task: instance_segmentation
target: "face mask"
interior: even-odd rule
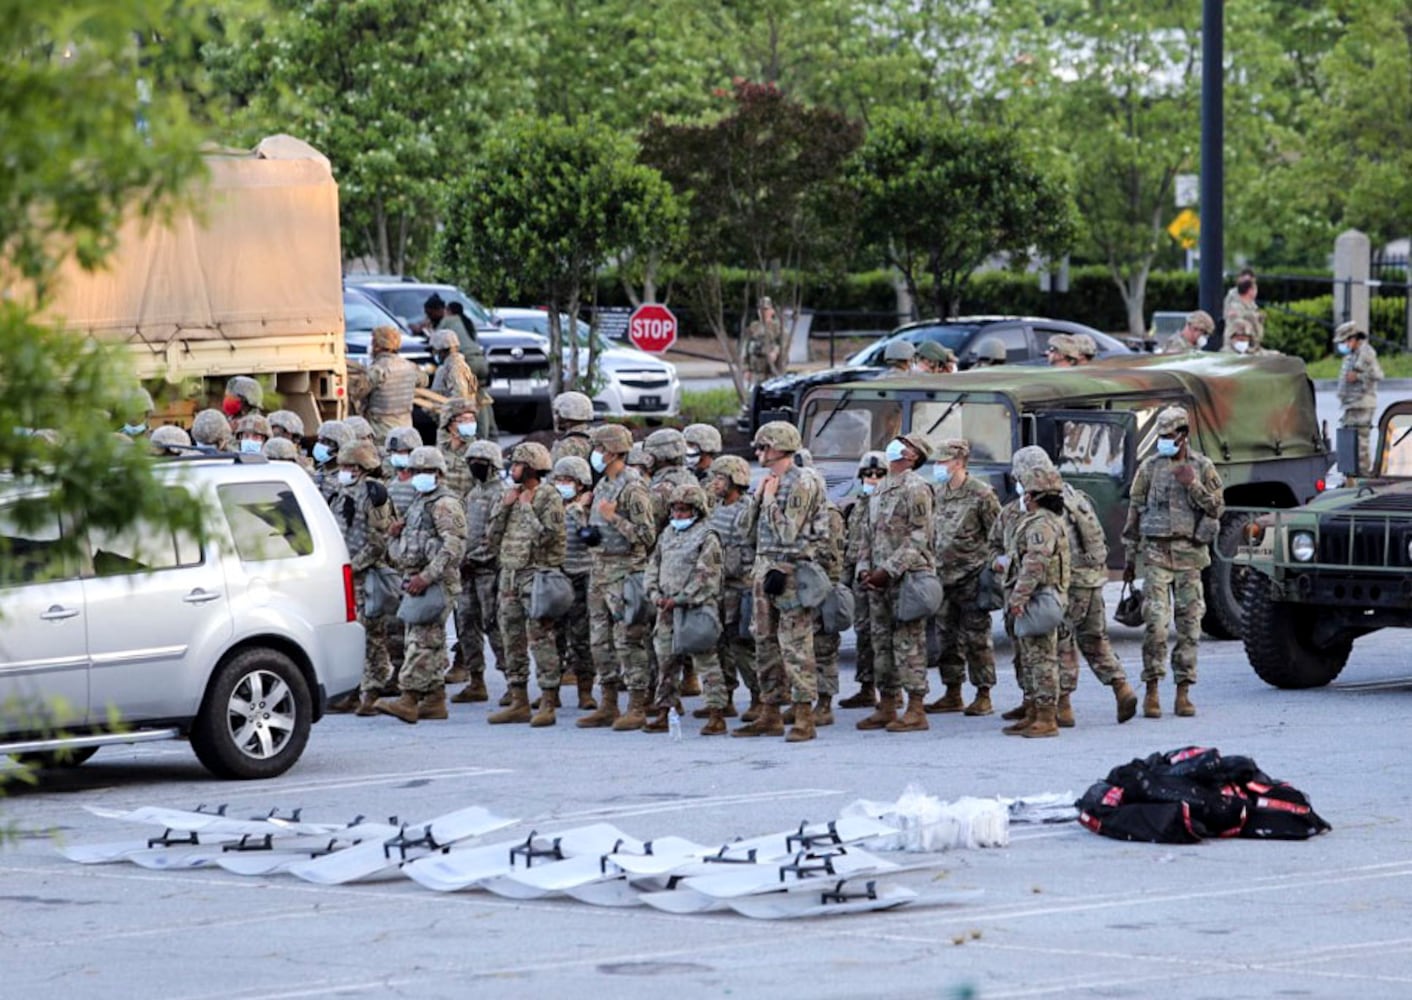
[[[876,484],[871,481],[864,481],[861,485],[861,492],[865,495],[872,495],[876,489]]]
[[[672,528],[679,532],[685,530],[695,523],[696,519],[694,516],[689,518],[671,518],[669,522]]]
[[[437,483],[435,473],[417,473],[411,477],[411,481],[414,488],[420,493],[426,494],[432,492],[436,487]]]
[[[222,408],[223,413],[228,417],[234,417],[240,414],[243,404],[239,398],[227,396],[223,399]]]
[[[938,483],[943,483],[949,481],[951,475],[950,470],[945,464],[934,464],[932,467],[933,480]]]
[[[1164,457],[1174,457],[1179,449],[1176,439],[1166,438],[1158,438],[1156,445],[1156,449],[1158,454]]]
[[[1196,346],[1199,349],[1205,349],[1209,338],[1205,335],[1197,337]]]
[[[479,482],[484,482],[488,479],[490,468],[488,464],[481,462],[469,463],[469,469],[473,477]]]
[[[337,478],[340,485],[346,487],[351,486],[356,481],[356,477],[353,471],[345,469],[341,469],[337,474]]]
[[[1021,483],[1017,481],[1014,485],[1016,496],[1023,498],[1025,491]]]
[[[578,492],[575,486],[556,482],[555,487],[565,501],[573,500],[577,496]]]
[[[701,454],[699,451],[689,450],[685,454],[685,459],[688,465],[693,465],[699,461]]]
[[[885,456],[888,462],[894,462],[901,461],[905,456],[905,447],[901,441],[893,439],[886,447],[885,452]]]
[[[410,454],[394,453],[389,456],[389,461],[392,467],[399,469],[404,469],[409,467],[410,463]]]
[[[477,433],[477,422],[470,422],[468,423],[457,423],[456,428],[458,435],[464,439],[473,439]]]
[[[1244,340],[1233,341],[1232,347],[1234,351],[1239,354],[1246,354],[1249,349],[1249,342]]]
[[[330,448],[322,442],[317,442],[312,449],[312,454],[316,462],[320,464],[325,464],[334,456]]]
[[[262,452],[263,442],[248,438],[240,440],[240,452],[244,454],[258,454]]]
[[[123,433],[129,436],[134,437],[144,434],[147,430],[147,425],[143,423],[141,424],[124,424],[122,429]]]
[[[594,471],[600,474],[604,473],[606,469],[606,462],[604,456],[600,451],[595,450],[591,453],[590,460],[590,464]]]
[[[1336,352],[1342,356],[1348,356],[1351,352],[1351,347],[1348,343],[1344,342],[1336,345]]]

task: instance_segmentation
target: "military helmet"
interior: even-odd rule
[[[1225,335],[1227,343],[1239,337],[1247,338],[1253,341],[1256,339],[1254,327],[1250,320],[1242,316],[1230,320],[1227,325]]]
[[[191,446],[191,439],[185,430],[174,425],[162,425],[152,430],[148,440],[154,448],[187,448]]]
[[[918,453],[917,464],[923,463],[931,457],[933,450],[931,443],[919,432],[912,431],[905,434],[898,435],[897,439],[909,446]]]
[[[1004,363],[1007,359],[1007,350],[1002,339],[997,336],[988,336],[980,341],[976,354],[978,359],[985,359],[995,363]]]
[[[1063,481],[1057,470],[1052,467],[1031,466],[1019,475],[1019,479],[1026,492],[1035,495],[1058,494],[1063,492]]]
[[[1047,352],[1056,353],[1063,357],[1075,360],[1079,360],[1084,356],[1075,336],[1061,333],[1050,336],[1047,347]]]
[[[632,434],[625,426],[618,424],[605,424],[594,429],[590,436],[591,443],[606,454],[626,454],[630,452],[633,446]]]
[[[743,458],[733,455],[722,455],[713,461],[709,471],[713,475],[720,475],[725,477],[727,481],[743,489],[748,488],[751,482],[751,471],[749,465]]]
[[[1085,358],[1092,359],[1096,357],[1098,353],[1098,347],[1097,343],[1093,337],[1087,334],[1076,334],[1073,338],[1080,352]]]
[[[1188,314],[1185,321],[1186,325],[1190,326],[1202,333],[1209,334],[1214,331],[1215,324],[1210,314],[1204,310],[1198,309]]]
[[[626,457],[626,464],[651,471],[653,465],[653,457],[645,448],[641,442],[634,442]]]
[[[1334,341],[1337,343],[1345,342],[1355,336],[1366,337],[1366,333],[1359,325],[1356,321],[1348,321],[1338,326],[1334,333]]]
[[[429,347],[434,351],[459,351],[459,340],[455,331],[448,329],[438,329],[431,332],[429,339]]]
[[[860,458],[857,469],[857,477],[861,478],[863,471],[876,470],[885,474],[888,470],[888,465],[884,451],[868,451]]]
[[[717,455],[723,450],[723,441],[719,430],[710,424],[696,423],[687,426],[682,432],[684,439],[689,446],[694,446],[702,454]]]
[[[256,434],[266,439],[272,437],[270,424],[267,418],[259,414],[249,414],[238,421],[236,425],[236,434]]]
[[[370,423],[363,417],[355,415],[345,418],[344,423],[354,440],[371,440],[374,436],[374,432]]]
[[[1163,409],[1158,413],[1156,423],[1156,431],[1158,435],[1173,434],[1185,429],[1189,429],[1189,417],[1185,408],[1177,406],[1170,406]]]
[[[679,504],[692,506],[700,513],[705,514],[708,510],[708,505],[705,493],[698,484],[684,484],[674,487],[669,496],[669,505]]]
[[[503,454],[498,446],[488,441],[475,441],[470,444],[465,454],[467,462],[473,459],[487,461],[497,470],[504,468],[504,461]]]
[[[337,463],[342,466],[358,466],[365,470],[372,470],[380,468],[381,462],[375,446],[369,441],[357,440],[347,445],[341,446],[337,456]]]
[[[293,442],[284,438],[271,438],[264,443],[262,450],[265,457],[270,460],[297,461],[299,455],[298,450]]]
[[[950,363],[956,360],[955,354],[948,348],[934,341],[926,340],[916,347],[916,356],[934,362]]]
[[[553,467],[553,462],[549,451],[543,445],[532,442],[521,442],[514,447],[511,453],[510,460],[512,464],[522,464],[539,473],[549,473]]]
[[[346,422],[338,420],[332,420],[321,423],[316,432],[316,438],[332,441],[341,446],[352,441],[354,437]]]
[[[449,427],[460,414],[469,413],[474,414],[478,412],[478,405],[475,399],[457,396],[446,399],[441,408],[439,416],[439,426],[443,428]]]
[[[885,347],[883,358],[884,362],[895,362],[910,361],[916,354],[916,347],[909,341],[899,339],[891,342]]]
[[[196,413],[191,430],[192,438],[196,443],[210,447],[222,447],[229,441],[231,434],[229,421],[221,411],[216,409],[206,409]]]
[[[957,458],[965,460],[969,459],[971,448],[968,440],[963,438],[954,438],[944,441],[937,455],[937,461],[944,461]]]
[[[268,415],[268,420],[271,428],[278,428],[295,437],[303,438],[304,432],[304,425],[301,417],[293,411],[281,409]]]
[[[643,443],[645,448],[658,462],[684,459],[687,446],[686,440],[681,431],[673,428],[662,428],[652,432]]]
[[[447,470],[445,457],[439,448],[423,445],[413,450],[409,462],[409,468],[415,471],[434,470],[444,474]]]
[[[583,423],[590,422],[594,419],[594,410],[592,401],[585,393],[574,391],[565,391],[554,397],[552,405],[552,412],[555,417],[562,421]]]
[[[146,389],[139,386],[131,390],[124,398],[122,404],[122,416],[140,416],[144,419],[155,411],[155,405],[150,394]]]
[[[400,330],[396,326],[386,325],[375,327],[371,334],[373,353],[396,353],[400,349],[402,337]]]
[[[424,444],[420,432],[414,427],[398,427],[389,431],[385,440],[386,451],[410,451]]]
[[[780,451],[792,453],[802,448],[802,440],[798,429],[788,422],[776,420],[768,422],[757,429],[753,441],[754,446],[766,445]]]
[[[242,375],[229,378],[225,388],[225,394],[241,400],[251,407],[259,408],[262,404],[263,391],[259,383],[251,377]]]
[[[1026,471],[1033,468],[1052,468],[1053,464],[1051,458],[1043,448],[1033,445],[1020,448],[1013,454],[1011,465],[1012,475],[1023,484]]]
[[[552,475],[556,478],[565,478],[572,479],[587,489],[592,486],[592,472],[587,461],[577,456],[564,456],[554,463]]]

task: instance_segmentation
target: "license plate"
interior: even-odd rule
[[[516,396],[524,396],[533,395],[538,389],[542,388],[545,384],[534,380],[512,379],[509,382],[509,394]]]
[[[649,409],[660,409],[662,406],[660,396],[652,395],[644,395],[639,397],[639,404],[642,408]]]

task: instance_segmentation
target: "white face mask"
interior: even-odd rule
[[[473,439],[476,435],[478,426],[476,422],[469,422],[467,423],[457,423],[456,429],[459,436],[464,439]]]
[[[695,465],[699,460],[701,456],[701,452],[696,450],[687,450],[685,454],[685,460],[688,465]]]
[[[340,469],[337,475],[337,479],[340,485],[346,487],[351,486],[356,481],[356,477],[353,471],[346,469]]]
[[[1209,339],[1205,334],[1198,337],[1196,344],[1197,349],[1205,349]]]
[[[409,467],[410,461],[410,453],[394,453],[389,456],[389,461],[392,467],[402,469]]]
[[[555,487],[565,501],[573,500],[578,494],[577,486],[561,483],[556,483]]]
[[[263,447],[263,442],[253,439],[247,438],[240,441],[240,452],[246,454],[260,454]]]
[[[412,485],[418,492],[424,494],[432,492],[436,488],[437,482],[436,473],[416,473],[411,478]]]
[[[1249,341],[1242,339],[1232,341],[1232,348],[1235,353],[1242,354],[1246,354],[1249,349]]]

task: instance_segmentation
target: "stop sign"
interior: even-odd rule
[[[669,350],[677,338],[677,320],[673,313],[665,306],[653,303],[640,305],[631,315],[628,326],[628,340],[635,347],[646,352],[659,353]]]

